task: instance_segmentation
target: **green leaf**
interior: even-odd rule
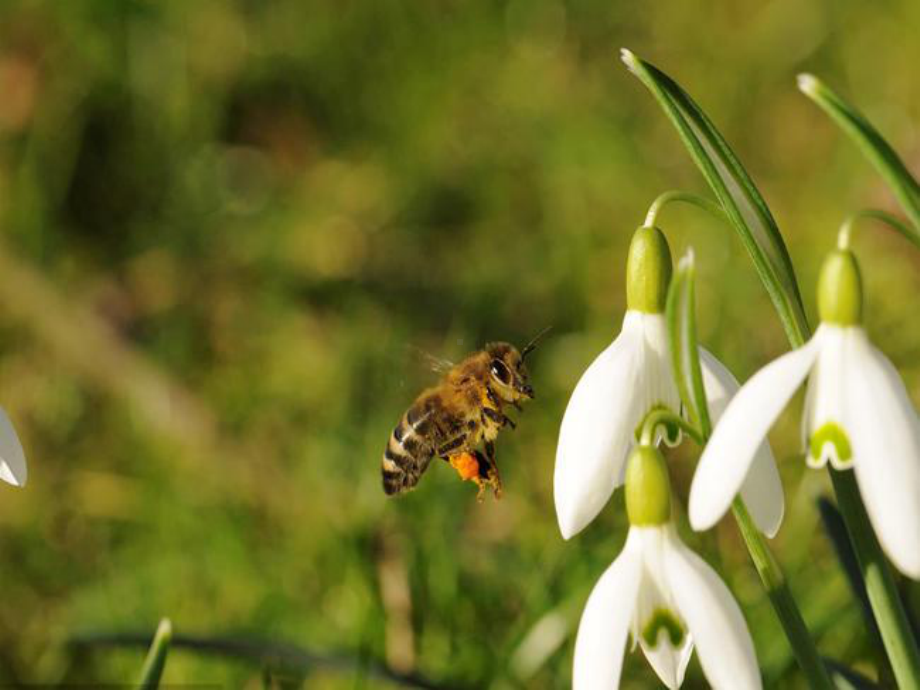
[[[667,75],[627,50],[622,50],[622,59],[631,72],[641,80],[657,100],[677,130],[683,142],[709,184],[754,262],[755,267],[778,312],[789,339],[797,345],[803,344],[808,336],[809,328],[790,257],[778,228],[765,202],[748,174],[715,126],[687,93]]]
[[[159,687],[160,682],[172,636],[172,627],[169,619],[163,618],[160,622],[144,663],[138,684],[139,690],[151,690]]]
[[[682,402],[688,413],[692,425],[699,430],[703,438],[708,438],[711,433],[711,426],[706,395],[702,377],[696,333],[695,316],[695,296],[694,285],[695,269],[692,249],[680,261],[669,288],[666,309],[666,317],[673,370]]]
[[[887,182],[901,206],[912,222],[914,232],[906,236],[914,243],[920,245],[920,185],[911,174],[899,156],[869,121],[858,111],[811,74],[801,74],[798,78],[799,89],[820,107],[848,134]]]

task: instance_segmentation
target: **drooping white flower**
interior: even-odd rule
[[[679,394],[674,383],[668,350],[666,324],[662,314],[647,314],[627,310],[620,335],[588,367],[573,391],[560,428],[554,475],[554,496],[558,521],[563,537],[568,539],[589,524],[606,504],[615,488],[622,484],[626,458],[634,444],[636,429],[649,411],[660,406],[678,412],[680,408]]]
[[[670,521],[669,490],[664,462],[657,450],[640,446],[632,455],[627,486],[627,505],[631,526],[624,549],[594,587],[584,610],[575,643],[573,690],[613,690],[618,688],[628,634],[637,643],[663,683],[672,689],[680,686],[693,650],[697,648],[704,673],[713,687],[740,690],[761,688],[761,680],[751,637],[741,612],[724,583],[708,565],[682,543]]]
[[[808,466],[821,467],[829,462],[835,470],[853,469],[869,516],[883,549],[901,572],[920,580],[920,423],[899,374],[884,355],[871,344],[859,323],[861,305],[858,267],[850,251],[836,251],[825,264],[819,285],[819,309],[823,321],[807,344],[784,355],[760,370],[744,385],[725,410],[701,458],[691,486],[689,516],[694,529],[707,529],[726,511],[738,489],[757,448],[788,401],[807,378],[808,384],[803,420],[803,436]]]
[[[14,428],[6,413],[0,407],[0,479],[15,486],[21,487],[25,485],[27,478],[27,469],[23,450]]]
[[[554,498],[560,530],[565,540],[579,532],[596,517],[617,487],[622,484],[626,459],[635,442],[637,428],[649,412],[656,408],[665,408],[680,415],[680,398],[673,376],[666,321],[663,313],[670,272],[670,254],[663,236],[656,228],[644,227],[637,231],[631,244],[627,272],[628,309],[619,335],[590,365],[575,387],[564,415],[558,440],[554,478]],[[783,490],[768,444],[763,442],[744,484],[744,498],[759,529],[771,537],[777,531],[783,515]],[[701,366],[712,418],[716,421],[738,386],[737,381],[715,357],[700,348]]]

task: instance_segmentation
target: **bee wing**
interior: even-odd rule
[[[455,363],[449,360],[433,355],[421,348],[413,345],[408,345],[408,349],[413,359],[421,363],[424,368],[440,375],[445,374],[455,367]]]

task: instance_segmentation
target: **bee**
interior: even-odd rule
[[[535,349],[538,342],[549,329],[545,329],[521,350],[506,342],[489,343],[449,369],[437,385],[422,392],[402,416],[391,435],[382,459],[382,483],[386,495],[401,494],[415,487],[435,455],[448,462],[463,480],[473,481],[478,487],[477,499],[482,500],[485,489],[491,487],[496,498],[501,498],[502,485],[495,457],[495,440],[500,430],[507,426],[515,428],[515,422],[505,414],[505,408],[510,405],[521,411],[521,402],[535,398],[524,359]]]

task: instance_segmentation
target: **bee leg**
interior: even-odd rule
[[[492,484],[490,475],[491,469],[491,465],[488,459],[480,451],[476,451],[473,455],[477,464],[477,474],[470,479],[478,486],[477,497],[477,501],[481,503],[484,499],[484,495],[486,488]]]
[[[495,455],[495,447],[493,442],[490,441],[485,443],[486,457],[488,465],[486,473],[487,483],[492,486],[494,495],[496,499],[500,499],[502,495],[502,481],[499,472]]]
[[[484,408],[482,412],[483,414],[483,423],[485,424],[487,419],[503,427],[508,426],[515,430],[516,424],[507,416],[497,410],[489,408]]]

